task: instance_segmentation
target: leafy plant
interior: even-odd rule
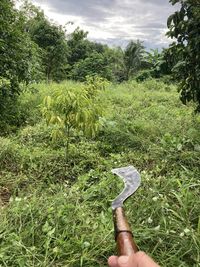
[[[140,41],[134,42],[135,41],[130,41],[126,48],[124,52],[124,63],[126,71],[126,80],[129,80],[130,76],[135,72],[138,71],[142,63],[142,59],[144,54],[144,47]]]
[[[176,12],[169,17],[167,22],[169,30],[168,32],[168,36],[177,40],[171,46],[170,50],[172,55],[176,55],[178,61],[176,65],[174,66],[173,71],[175,75],[180,81],[181,100],[185,104],[188,102],[192,101],[196,102],[198,106],[196,110],[200,111],[200,59],[199,54],[200,32],[200,5],[198,1],[188,0],[183,1],[181,0],[171,0],[172,5],[179,4],[180,6],[180,10]]]
[[[91,97],[96,97],[98,93],[99,92],[105,90],[106,86],[110,83],[105,79],[96,75],[95,76],[91,76],[87,75],[86,78],[85,84],[85,88],[88,93],[88,96]]]
[[[39,47],[41,64],[40,69],[43,75],[41,78],[46,79],[47,82],[51,81],[55,81],[59,82],[66,78],[66,76],[68,65],[67,60],[68,52],[68,48],[67,43],[65,37],[65,31],[64,27],[56,25],[56,24],[46,18],[42,10],[32,4],[28,1],[24,1],[24,3],[20,11],[25,16],[24,23],[24,27],[28,33],[32,41]]]
[[[152,71],[150,70],[143,70],[139,72],[138,73],[135,78],[137,82],[142,82],[148,79],[151,79],[153,75],[152,76]]]
[[[85,87],[82,86],[74,88],[67,88],[63,87],[62,89],[55,90],[52,95],[45,97],[42,112],[48,124],[56,125],[52,132],[52,137],[54,141],[60,138],[64,135],[68,136],[67,137],[67,150],[68,152],[69,142],[73,129],[83,133],[84,135],[94,137],[99,129],[99,119],[101,115],[102,111],[98,103],[95,103],[94,98],[91,98],[87,91]]]
[[[0,69],[0,113],[1,133],[5,133],[11,131],[19,125],[18,106],[17,98],[22,91],[21,86],[22,83],[27,84],[37,79],[40,74],[40,68],[39,51],[37,45],[33,42],[31,40],[28,34],[24,29],[24,16],[17,10],[15,8],[13,1],[9,0],[2,0],[0,3],[0,14],[1,12],[0,21]]]
[[[109,65],[109,63],[106,57],[103,53],[99,53],[95,51],[91,53],[84,59],[79,60],[76,64],[74,64],[73,68],[70,75],[72,79],[79,81],[84,81],[86,80],[86,76],[93,76],[97,75],[109,80],[112,80],[112,74],[111,69]]]

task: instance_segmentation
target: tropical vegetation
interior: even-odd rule
[[[200,187],[199,173],[200,167],[200,153],[199,76],[200,70],[199,59],[199,27],[200,15],[198,1],[187,0],[183,1],[171,0],[171,4],[179,4],[180,10],[168,18],[168,35],[174,38],[174,43],[162,50],[147,50],[140,40],[131,40],[125,48],[113,47],[90,41],[87,37],[88,33],[79,28],[69,35],[67,27],[60,26],[48,19],[42,10],[25,0],[20,9],[16,9],[13,0],[1,0],[0,5],[0,214],[0,267],[62,267],[100,267],[107,266],[107,258],[116,252],[113,227],[111,203],[124,187],[122,181],[111,173],[112,168],[133,165],[139,171],[142,181],[141,187],[125,204],[126,213],[133,231],[139,249],[145,251],[162,266],[198,267],[200,263],[200,201],[199,197]]]

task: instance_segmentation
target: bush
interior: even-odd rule
[[[150,70],[144,70],[142,71],[141,71],[136,75],[135,80],[138,82],[142,82],[148,79],[151,79],[152,77],[152,71]]]

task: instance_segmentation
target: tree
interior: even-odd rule
[[[168,55],[165,49],[164,49],[160,52],[159,53],[158,49],[151,49],[150,52],[146,52],[145,61],[147,64],[147,66],[151,73],[151,76],[154,78],[160,78],[161,76],[171,74],[171,71],[170,66],[172,66],[170,63],[171,58],[169,54]]]
[[[168,26],[169,30],[167,34],[170,38],[174,38],[177,40],[171,46],[168,53],[175,55],[178,61],[174,67],[173,72],[180,81],[181,100],[185,104],[190,101],[193,101],[197,103],[197,110],[200,111],[200,5],[199,0],[170,0],[172,5],[179,4],[181,9],[177,11],[168,18]]]
[[[85,136],[89,136],[93,137],[97,133],[99,126],[99,120],[102,112],[102,108],[99,105],[95,100],[96,92],[92,92],[91,90],[95,91],[100,89],[96,88],[91,88],[91,82],[81,87],[72,87],[68,88],[64,87],[55,90],[52,95],[47,96],[44,101],[44,106],[42,110],[44,116],[48,124],[52,124],[55,126],[52,132],[52,136],[53,140],[57,140],[61,138],[65,135],[67,138],[66,148],[68,153],[70,138],[75,130],[77,133],[82,132]]]
[[[75,80],[84,81],[86,80],[86,76],[91,75],[97,75],[112,81],[118,80],[118,75],[121,69],[120,60],[123,61],[123,54],[122,50],[109,48],[108,46],[103,44],[90,41],[87,38],[87,32],[85,32],[78,27],[71,35],[67,43],[70,51],[68,58],[69,66],[70,64],[70,69],[68,77]],[[120,76],[119,81],[124,79]]]
[[[153,67],[153,68],[157,66],[161,60],[162,59],[162,55],[163,54],[159,53],[158,49],[150,49],[150,52],[146,52],[145,59],[145,60],[148,64],[149,67]]]
[[[86,58],[91,51],[89,46],[90,42],[87,39],[88,32],[85,32],[78,27],[75,30],[69,37],[67,44],[68,44],[69,50],[68,61],[72,68],[73,68],[74,64],[76,64],[78,61],[83,60]]]
[[[111,75],[113,83],[114,82],[124,82],[122,81],[126,80],[126,71],[124,63],[124,52],[121,47],[112,48],[108,47],[106,47],[104,53],[105,57],[107,58],[108,66],[109,70],[112,75]]]
[[[59,81],[65,79],[66,77],[67,61],[68,49],[64,33],[61,27],[56,26],[51,24],[45,19],[44,19],[39,22],[31,32],[32,38],[43,50],[43,63],[45,70],[46,77],[48,82],[51,80]]]
[[[81,81],[85,81],[87,76],[90,75],[99,75],[100,77],[105,78],[109,80],[112,80],[112,73],[108,63],[108,61],[104,54],[99,53],[95,52],[91,52],[91,54],[86,58],[78,61],[74,66],[71,72],[71,78],[75,80]]]
[[[15,107],[17,97],[20,93],[20,83],[28,83],[36,78],[38,74],[39,63],[39,59],[38,48],[36,44],[32,42],[28,35],[24,30],[24,17],[18,11],[14,9],[14,3],[10,0],[2,0],[0,3],[0,72],[0,117],[1,125],[6,125],[3,122],[7,124],[14,120],[13,117],[17,117]],[[6,126],[1,126],[4,128]]]
[[[176,52],[176,48],[170,47],[170,50],[169,48],[163,49],[162,54],[162,56],[164,63],[162,66],[162,72],[165,74],[173,76],[172,73],[172,71],[178,60],[177,54]]]
[[[68,48],[65,35],[65,31],[62,26],[59,26],[51,22],[47,19],[42,11],[27,1],[26,0],[21,9],[22,13],[25,15],[26,19],[25,29],[28,33],[33,41],[40,47],[41,51],[41,56],[43,68],[47,82],[51,80],[60,81],[66,78],[68,65],[67,58],[69,49]]]
[[[133,73],[139,70],[140,66],[141,66],[142,60],[144,53],[144,47],[140,41],[134,42],[135,41],[130,41],[126,48],[124,52],[124,63],[126,71],[126,80],[128,80]]]
[[[27,33],[24,32],[23,29],[24,18],[14,8],[12,1],[8,0],[2,0],[0,3],[0,14],[1,12],[0,21],[0,77],[7,78],[10,82],[10,87],[12,90],[11,94],[19,93],[19,83],[24,82],[28,83],[32,78],[32,71],[36,63],[37,53],[37,47],[30,39]]]

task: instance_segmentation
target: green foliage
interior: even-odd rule
[[[168,26],[169,30],[168,34],[171,38],[175,38],[177,42],[172,44],[170,49],[171,53],[175,54],[178,60],[177,64],[174,66],[173,71],[175,75],[180,81],[181,100],[185,104],[190,101],[193,101],[197,103],[197,110],[200,110],[200,61],[199,57],[200,29],[200,6],[198,1],[187,0],[185,1],[176,1],[172,0],[170,1],[173,5],[179,3],[180,5],[180,10],[171,15],[168,19]]]
[[[67,88],[64,86],[53,92],[51,96],[47,96],[44,101],[44,106],[42,110],[44,116],[48,124],[54,124],[56,129],[53,129],[52,136],[53,140],[60,139],[65,133],[67,136],[67,151],[68,149],[69,140],[72,130],[81,131],[84,135],[94,137],[99,127],[99,119],[101,115],[101,109],[99,105],[94,100],[94,93],[91,94],[91,84],[90,82],[89,86],[71,87]],[[94,82],[94,86],[92,90],[98,90],[98,86],[96,89]]]
[[[85,87],[86,90],[89,97],[93,98],[97,96],[99,92],[105,90],[106,88],[109,84],[109,82],[105,79],[101,77],[97,76],[86,76]]]
[[[119,47],[111,49],[110,49],[106,51],[107,54],[109,59],[109,63],[112,73],[114,83],[115,82],[122,82],[126,80],[126,75],[124,59],[124,51]]]
[[[184,107],[178,98],[176,85],[149,78],[169,74],[172,66],[179,79],[183,79],[187,85],[182,94],[189,101],[191,96],[198,101],[198,62],[199,4],[189,0],[184,1],[172,0],[172,4],[181,3],[181,10],[170,17],[168,21],[172,37],[178,38],[178,43],[160,54],[153,50],[145,59],[143,45],[139,42],[130,42],[125,51],[119,48],[114,49],[87,40],[87,34],[78,28],[66,41],[65,30],[46,19],[42,11],[26,1],[21,11],[14,10],[12,1],[3,0],[0,4],[0,125],[1,135],[17,129],[14,134],[0,137],[0,266],[46,267],[51,266],[86,267],[107,266],[107,259],[115,250],[112,219],[111,202],[121,190],[124,185],[109,172],[114,167],[133,165],[140,171],[142,178],[142,186],[134,196],[134,201],[129,200],[126,204],[127,215],[134,230],[134,235],[139,248],[147,252],[157,260],[161,266],[198,266],[200,259],[199,172],[200,144],[199,138],[200,124],[200,116],[193,114],[193,106]],[[59,84],[36,84],[20,87],[19,85],[41,80],[46,76],[48,80],[62,81],[67,76],[85,83],[66,82]],[[109,84],[108,79],[120,82],[133,76],[142,69],[137,78],[144,83],[138,83],[134,80],[120,85]],[[174,67],[176,60],[180,62]]]
[[[32,31],[33,39],[43,50],[43,62],[47,79],[47,81],[53,80],[58,81],[65,79],[67,63],[67,56],[68,50],[64,35],[64,33],[61,28],[58,27],[50,24],[47,20],[42,20]]]
[[[104,116],[101,120],[102,127],[98,135],[93,140],[85,138],[78,130],[73,130],[74,135],[70,140],[70,148],[67,162],[65,155],[65,143],[68,139],[65,135],[56,143],[51,143],[51,133],[50,129],[54,129],[55,124],[47,125],[41,117],[37,116],[37,124],[21,128],[16,135],[0,138],[0,203],[1,207],[0,226],[0,266],[68,266],[72,267],[83,266],[107,266],[107,258],[115,252],[115,246],[112,217],[111,202],[123,188],[123,183],[111,174],[110,170],[114,167],[133,165],[140,171],[142,179],[142,186],[134,196],[134,201],[130,199],[125,205],[128,218],[134,230],[134,235],[139,248],[147,252],[157,260],[161,266],[198,266],[200,257],[199,200],[199,168],[200,146],[199,140],[200,120],[199,116],[192,114],[193,107],[184,107],[178,98],[177,89],[174,85],[167,86],[163,83],[156,80],[145,81],[139,84],[133,81],[119,85],[110,85],[104,88],[101,78],[88,77],[86,84],[68,82],[61,84],[43,84],[37,85],[38,93],[29,90],[20,96],[21,104],[26,106],[29,102],[33,115],[37,110],[38,106],[48,92],[53,100],[54,93],[61,91],[63,97],[68,96],[67,92],[81,94],[81,90],[90,92],[93,83],[99,84],[97,91],[89,100],[96,101],[99,97],[104,105]],[[9,204],[5,205],[6,191]]]
[[[1,106],[1,110],[3,109],[2,105],[4,104],[4,100],[2,99],[8,97],[11,93],[11,84],[10,80],[6,79],[7,78],[0,77],[0,94]]]
[[[67,42],[69,49],[69,53],[68,57],[69,67],[68,78],[78,81],[86,81],[86,76],[90,75],[97,75],[112,81],[124,80],[123,75],[122,79],[118,76],[122,70],[124,72],[122,65],[123,59],[123,54],[122,50],[118,49],[112,49],[105,45],[99,43],[95,43],[90,41],[86,39],[87,37],[87,32],[85,32],[78,27],[70,36]]]
[[[130,76],[134,74],[137,70],[138,71],[142,63],[142,60],[144,52],[144,47],[140,41],[135,42],[131,41],[130,41],[126,48],[124,52],[124,63],[126,71],[126,80],[129,80]]]
[[[19,83],[24,82],[28,83],[33,78],[32,76],[36,69],[35,65],[37,56],[37,49],[34,43],[30,39],[28,35],[23,30],[23,16],[14,9],[12,1],[7,1],[3,0],[0,4],[1,17],[0,18],[0,34],[1,38],[0,43],[0,55],[1,53],[0,62],[0,77],[7,78],[10,82],[10,95],[12,95],[19,92]]]
[[[30,39],[28,35],[23,29],[24,21],[22,14],[15,10],[12,1],[6,1],[4,0],[0,2],[0,14],[1,12],[0,21],[0,55],[1,53],[0,62],[0,130],[2,134],[14,129],[21,124],[21,114],[19,114],[17,97],[21,92],[20,83],[28,84],[30,81],[37,80],[40,73],[39,69],[40,67],[40,62],[38,54],[38,47]]]
[[[149,53],[148,51],[146,54],[146,57],[145,58],[147,62],[148,62],[150,66],[155,67],[157,66],[161,59],[161,53],[159,53],[158,49],[151,49]]]
[[[30,106],[22,106],[20,103],[20,96],[16,95],[12,95],[12,91],[11,82],[10,80],[4,78],[0,78],[0,135],[4,135],[10,132],[16,131],[20,126],[24,125],[28,114]]]
[[[47,82],[54,81],[59,82],[68,78],[78,81],[85,81],[87,75],[97,75],[110,81],[119,82],[127,80],[141,68],[144,64],[144,48],[141,42],[130,42],[124,52],[121,48],[110,48],[106,45],[92,42],[87,39],[87,32],[85,32],[78,27],[72,34],[66,36],[67,27],[59,26],[46,18],[44,12],[32,4],[28,0],[24,0],[19,12],[13,9],[13,16],[17,18],[17,23],[16,36],[22,35],[21,43],[23,46],[23,55],[27,59],[22,61],[22,64],[13,65],[14,69],[20,68],[20,80],[14,79],[15,83],[13,87],[18,92],[17,86],[21,81],[30,82],[37,82],[46,79]],[[15,61],[19,62],[23,58],[20,54]],[[4,17],[2,25],[9,16],[9,14]],[[10,77],[0,74],[0,76],[10,79]],[[8,46],[13,45],[10,41]],[[22,32],[17,32],[17,29]],[[31,60],[26,60],[31,58]]]
[[[68,43],[69,49],[68,61],[71,66],[74,67],[72,66],[78,62],[78,61],[83,60],[87,57],[88,50],[89,46],[89,42],[86,38],[88,33],[86,32],[85,32],[78,27],[70,36],[70,37],[67,43]]]
[[[139,72],[138,73],[135,78],[137,82],[142,82],[148,79],[151,79],[153,75],[153,72],[150,70],[143,70]]]
[[[170,51],[166,49],[163,49],[160,53],[157,48],[156,50],[151,49],[150,52],[145,52],[145,54],[142,63],[142,70],[138,72],[138,73],[135,78],[136,78],[136,81],[143,81],[150,78],[162,78],[163,80],[167,80],[167,83],[170,79],[172,83],[172,78],[168,77],[170,76],[172,71],[171,71],[175,64],[176,60],[175,56],[168,52]],[[165,78],[166,74],[167,75],[169,76]]]
[[[40,9],[36,7],[28,1],[25,1],[20,10],[21,14],[23,14],[24,18],[24,28],[28,33],[32,41],[39,47],[40,53],[40,58],[42,66],[41,67],[41,71],[43,74],[43,79],[46,78],[48,83],[51,80],[60,81],[66,78],[66,75],[68,66],[67,62],[68,50],[67,44],[65,38],[65,30],[64,28],[53,23],[48,20]]]
[[[165,63],[163,52],[161,53],[159,53],[158,49],[153,50],[152,48],[151,51],[146,53],[145,62],[147,62],[151,70],[152,76],[154,78],[158,78],[162,75],[165,74],[164,70],[166,62]]]
[[[93,52],[86,58],[78,61],[74,66],[70,74],[72,79],[79,81],[85,81],[87,75],[98,75],[106,79],[111,80],[112,80],[112,73],[107,59],[104,54]]]

